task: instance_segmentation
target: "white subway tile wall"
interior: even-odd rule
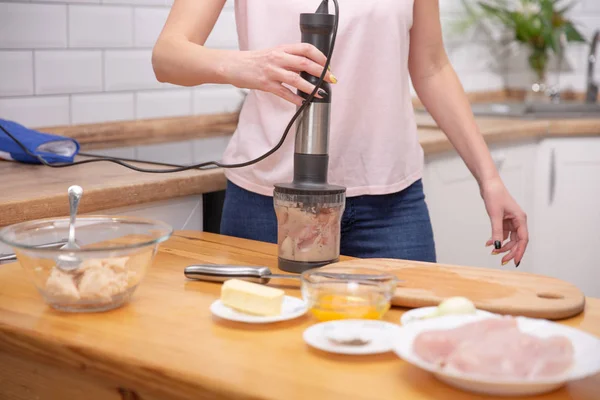
[[[82,124],[99,123],[109,121],[116,121],[131,120],[135,119],[134,93],[122,92],[124,93],[111,93],[91,94],[73,95],[71,99],[71,122],[74,124]]]
[[[73,5],[68,7],[69,27],[69,47],[76,48],[98,48],[133,47],[133,9],[126,7],[99,5]]]
[[[67,44],[67,6],[63,4],[34,4],[11,2],[0,2],[0,48],[21,49],[48,48],[65,48]]]
[[[205,44],[210,47],[223,48],[230,49],[238,47],[237,34],[233,10],[226,8],[217,21]]]
[[[0,98],[0,118],[28,124],[30,126],[56,126],[69,124],[70,120],[70,115],[69,96],[39,96],[37,97],[14,97]]]
[[[5,51],[0,53],[0,96],[7,96],[30,95],[34,94],[33,75],[33,53],[30,51]]]
[[[136,6],[158,6],[169,7],[173,4],[173,0],[102,0],[102,3],[107,4],[131,5]]]
[[[146,89],[155,89],[167,86],[156,80],[151,63],[151,49],[143,50],[133,49],[135,50],[105,50],[104,55],[104,89],[107,91],[134,91]]]
[[[184,89],[178,89],[166,91],[150,91],[137,93],[136,110],[136,116],[141,119],[161,117],[170,117],[190,115],[192,107],[191,101],[192,99],[192,90],[188,88]]]
[[[241,106],[244,97],[243,93],[240,89],[233,87],[218,85],[206,85],[203,87],[194,88],[193,103],[193,114],[198,115],[220,113],[233,112]]]
[[[196,115],[237,110],[242,98],[241,92],[234,87],[209,85],[193,88],[184,88],[157,82],[151,68],[151,53],[153,45],[168,15],[172,0],[35,0],[0,0],[0,118],[12,119],[31,127],[185,115]],[[463,14],[461,0],[440,0],[446,48],[466,90],[485,90],[530,83],[524,54],[513,57],[497,57],[491,41],[480,29],[461,35],[452,31]],[[582,46],[572,46],[561,69],[560,87],[578,90],[584,90],[587,49]],[[231,49],[237,48],[233,0],[229,0],[207,42],[207,46]],[[582,0],[572,12],[587,36],[600,27],[600,0]]]
[[[134,33],[134,45],[137,47],[152,47],[156,41],[163,27],[169,13],[169,8],[147,8],[136,8],[134,12],[134,24],[135,28]]]
[[[57,125],[80,124],[236,111],[242,99],[241,92],[234,87],[209,85],[195,88],[185,88],[158,82],[154,75],[151,64],[152,48],[168,15],[173,0],[37,0],[33,3],[26,0],[0,0],[0,118],[11,119],[32,128]],[[237,48],[233,0],[229,0],[207,42],[207,46],[231,49]],[[142,151],[143,155],[150,156],[152,152]]]
[[[56,51],[43,50],[34,52],[35,92],[38,95],[91,92],[98,92],[102,91],[102,52],[98,50],[72,51]]]

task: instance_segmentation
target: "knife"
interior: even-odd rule
[[[229,279],[241,279],[257,283],[266,284],[272,279],[293,279],[297,280],[301,279],[301,275],[287,274],[273,274],[268,267],[226,265],[212,264],[198,264],[189,266],[184,269],[184,274],[189,279],[218,282],[223,282]],[[338,273],[326,271],[321,271],[319,275],[326,278],[350,281],[353,280],[366,280],[375,281],[380,280],[384,277],[378,275],[343,273]]]
[[[17,261],[17,259],[16,254],[12,253],[14,254],[0,254],[0,265],[3,264]],[[67,240],[62,240],[60,241],[54,242],[46,244],[39,245],[33,247],[40,248],[59,248],[66,244]]]
[[[299,275],[273,274],[268,267],[245,266],[210,264],[199,264],[186,267],[184,271],[185,276],[189,279],[218,282],[223,282],[229,279],[242,279],[257,283],[266,284],[273,278],[282,279],[294,279],[298,280],[302,277]]]

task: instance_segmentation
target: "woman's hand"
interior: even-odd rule
[[[524,255],[529,239],[527,221],[527,216],[508,192],[501,179],[497,178],[481,184],[481,194],[492,225],[492,239],[487,242],[486,246],[494,246],[493,254],[507,253],[502,259],[502,265],[507,264],[510,260],[514,260],[515,265],[518,267]],[[504,243],[508,238],[508,242]]]
[[[285,45],[270,49],[255,51],[243,51],[238,53],[223,64],[220,71],[226,81],[239,88],[256,89],[272,93],[298,106],[302,104],[303,99],[283,84],[309,94],[314,90],[315,86],[301,77],[299,72],[306,72],[316,77],[320,77],[326,62],[326,56],[314,46],[306,43],[295,44]],[[325,80],[331,83],[337,83],[336,79],[328,70]],[[320,97],[326,94],[321,91],[315,96]]]
[[[456,149],[479,184],[492,227],[492,238],[486,244],[496,246],[492,254],[507,253],[502,259],[503,265],[513,260],[518,267],[522,259],[528,243],[528,232],[526,215],[508,192],[498,175],[497,170],[488,148],[478,128],[472,112],[471,106],[456,73],[452,67],[445,51],[440,20],[439,0],[420,0],[414,2],[413,17],[410,40],[409,69],[413,85],[419,98]],[[441,87],[445,96],[438,95]]]
[[[300,71],[317,77],[321,76],[327,57],[313,45],[298,43],[257,51],[243,51],[208,48],[204,46],[225,4],[225,0],[175,0],[163,29],[153,50],[152,63],[155,74],[159,81],[184,86],[195,86],[203,84],[231,84],[239,88],[256,89],[273,93],[297,105],[301,105],[303,100],[300,96],[296,95],[294,89],[311,94],[315,86],[300,77]],[[335,78],[329,71],[324,79],[331,83],[337,83]]]

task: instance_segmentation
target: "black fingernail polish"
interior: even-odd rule
[[[494,242],[494,246],[496,250],[499,250],[501,247],[501,242],[497,240]]]
[[[520,264],[520,261],[516,263],[515,267],[518,268]]]
[[[318,95],[323,97],[328,95],[328,93],[323,89],[319,89],[317,93],[318,93]]]

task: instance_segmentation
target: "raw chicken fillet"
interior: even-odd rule
[[[279,253],[280,257],[290,260],[308,262],[313,262],[334,260],[339,257],[339,246],[341,216],[343,212],[343,206],[336,207],[332,206],[315,207],[307,209],[300,207],[296,204],[289,204],[289,206],[277,205],[276,210],[278,221],[278,233]]]
[[[129,257],[118,257],[120,258],[93,259],[84,261],[78,269],[72,272],[65,272],[55,267],[51,271],[46,283],[46,289],[47,295],[51,296],[57,301],[65,303],[72,303],[82,300],[99,303],[110,303],[114,297],[124,292],[135,283],[137,272],[125,269]]]
[[[573,365],[574,350],[572,344],[566,337],[558,336],[543,338],[522,332],[518,328],[516,319],[509,317],[503,318],[492,318],[470,323],[454,329],[422,332],[416,337],[413,345],[414,352],[425,361],[436,364],[445,369],[470,375],[479,375],[501,379],[517,379],[550,378],[564,373]]]

